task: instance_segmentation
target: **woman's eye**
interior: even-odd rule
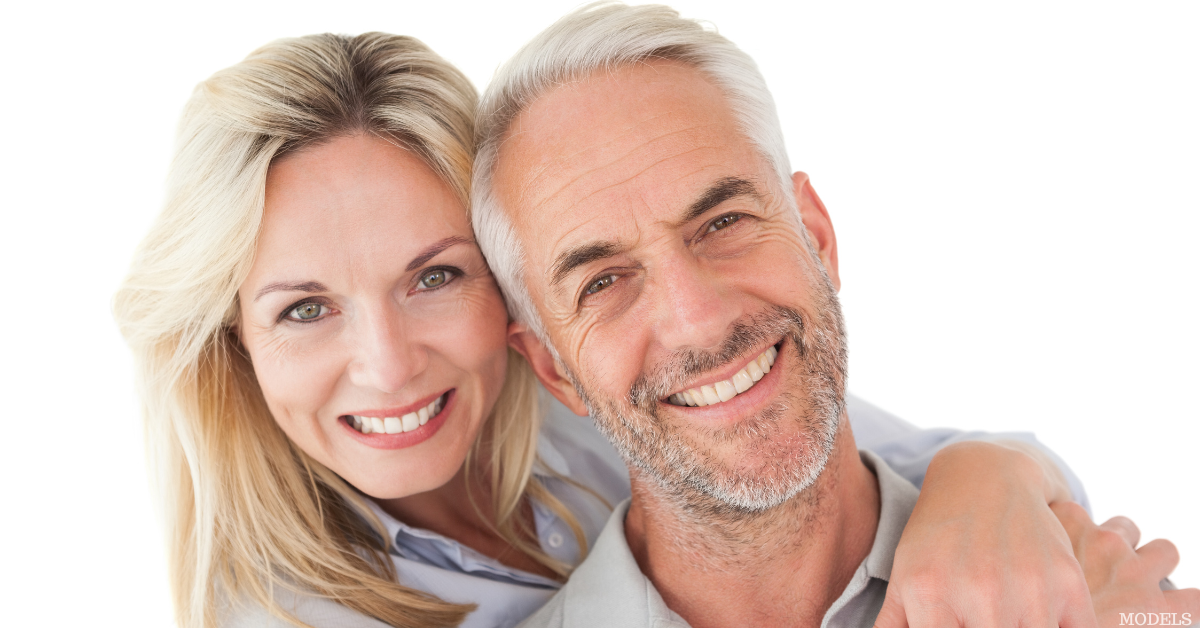
[[[287,318],[299,321],[310,321],[315,320],[323,316],[329,312],[329,308],[323,305],[315,303],[305,303],[294,308],[288,313]]]
[[[604,290],[611,286],[615,281],[617,275],[609,275],[598,279],[590,284],[585,291],[585,295],[592,295]]]
[[[729,215],[723,216],[710,223],[709,227],[707,231],[709,233],[726,228],[741,219],[741,216],[735,214],[733,215]]]
[[[421,277],[420,284],[421,288],[428,289],[439,287],[447,282],[449,278],[447,271],[441,269],[428,272]]]

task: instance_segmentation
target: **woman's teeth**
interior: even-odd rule
[[[778,354],[777,348],[771,346],[731,378],[711,385],[707,385],[671,395],[668,400],[671,404],[681,406],[707,406],[727,401],[753,387],[771,368]]]
[[[350,424],[356,429],[364,434],[393,434],[412,431],[425,424],[432,418],[437,416],[441,411],[444,398],[444,394],[427,406],[415,412],[398,417],[370,417],[354,415],[350,415]]]

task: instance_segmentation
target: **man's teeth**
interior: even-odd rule
[[[397,417],[369,417],[354,415],[350,415],[350,422],[353,427],[364,434],[380,433],[393,434],[412,431],[425,424],[432,418],[437,416],[442,409],[443,397],[438,397],[435,401],[420,410]]]
[[[727,401],[753,387],[771,368],[778,354],[777,350],[773,345],[739,371],[730,379],[692,389],[671,395],[667,400],[672,404],[682,406],[707,406]]]

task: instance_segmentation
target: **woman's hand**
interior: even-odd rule
[[[884,605],[876,621],[876,628],[967,626],[979,628],[997,626],[1092,628],[1098,626],[1085,575],[1073,551],[1072,541],[1049,504],[1071,500],[1067,484],[1055,465],[1034,448],[1019,443],[962,442],[947,447],[932,458],[919,499],[898,546]]]
[[[1076,557],[1081,566],[1090,590],[1097,619],[1101,627],[1138,625],[1137,619],[1129,616],[1137,613],[1156,614],[1156,618],[1142,620],[1142,625],[1150,623],[1162,626],[1189,626],[1200,622],[1200,590],[1194,589],[1163,591],[1159,583],[1170,574],[1178,563],[1179,555],[1174,545],[1163,539],[1154,540],[1135,550],[1140,537],[1140,531],[1132,521],[1124,517],[1115,517],[1098,526],[1092,522],[1082,507],[1069,501],[1050,506],[1070,537]]]

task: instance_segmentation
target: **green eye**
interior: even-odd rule
[[[420,282],[421,288],[436,288],[446,283],[447,279],[447,274],[445,270],[436,270],[427,273],[421,278]]]
[[[726,215],[717,219],[712,223],[711,223],[707,232],[712,232],[723,229],[740,220],[741,216],[737,215]]]
[[[310,321],[319,318],[330,311],[326,306],[315,303],[305,303],[295,308],[288,314],[288,318],[300,321]]]
[[[585,291],[585,295],[591,295],[607,289],[615,282],[616,276],[614,275],[609,275],[599,279],[590,284]]]

